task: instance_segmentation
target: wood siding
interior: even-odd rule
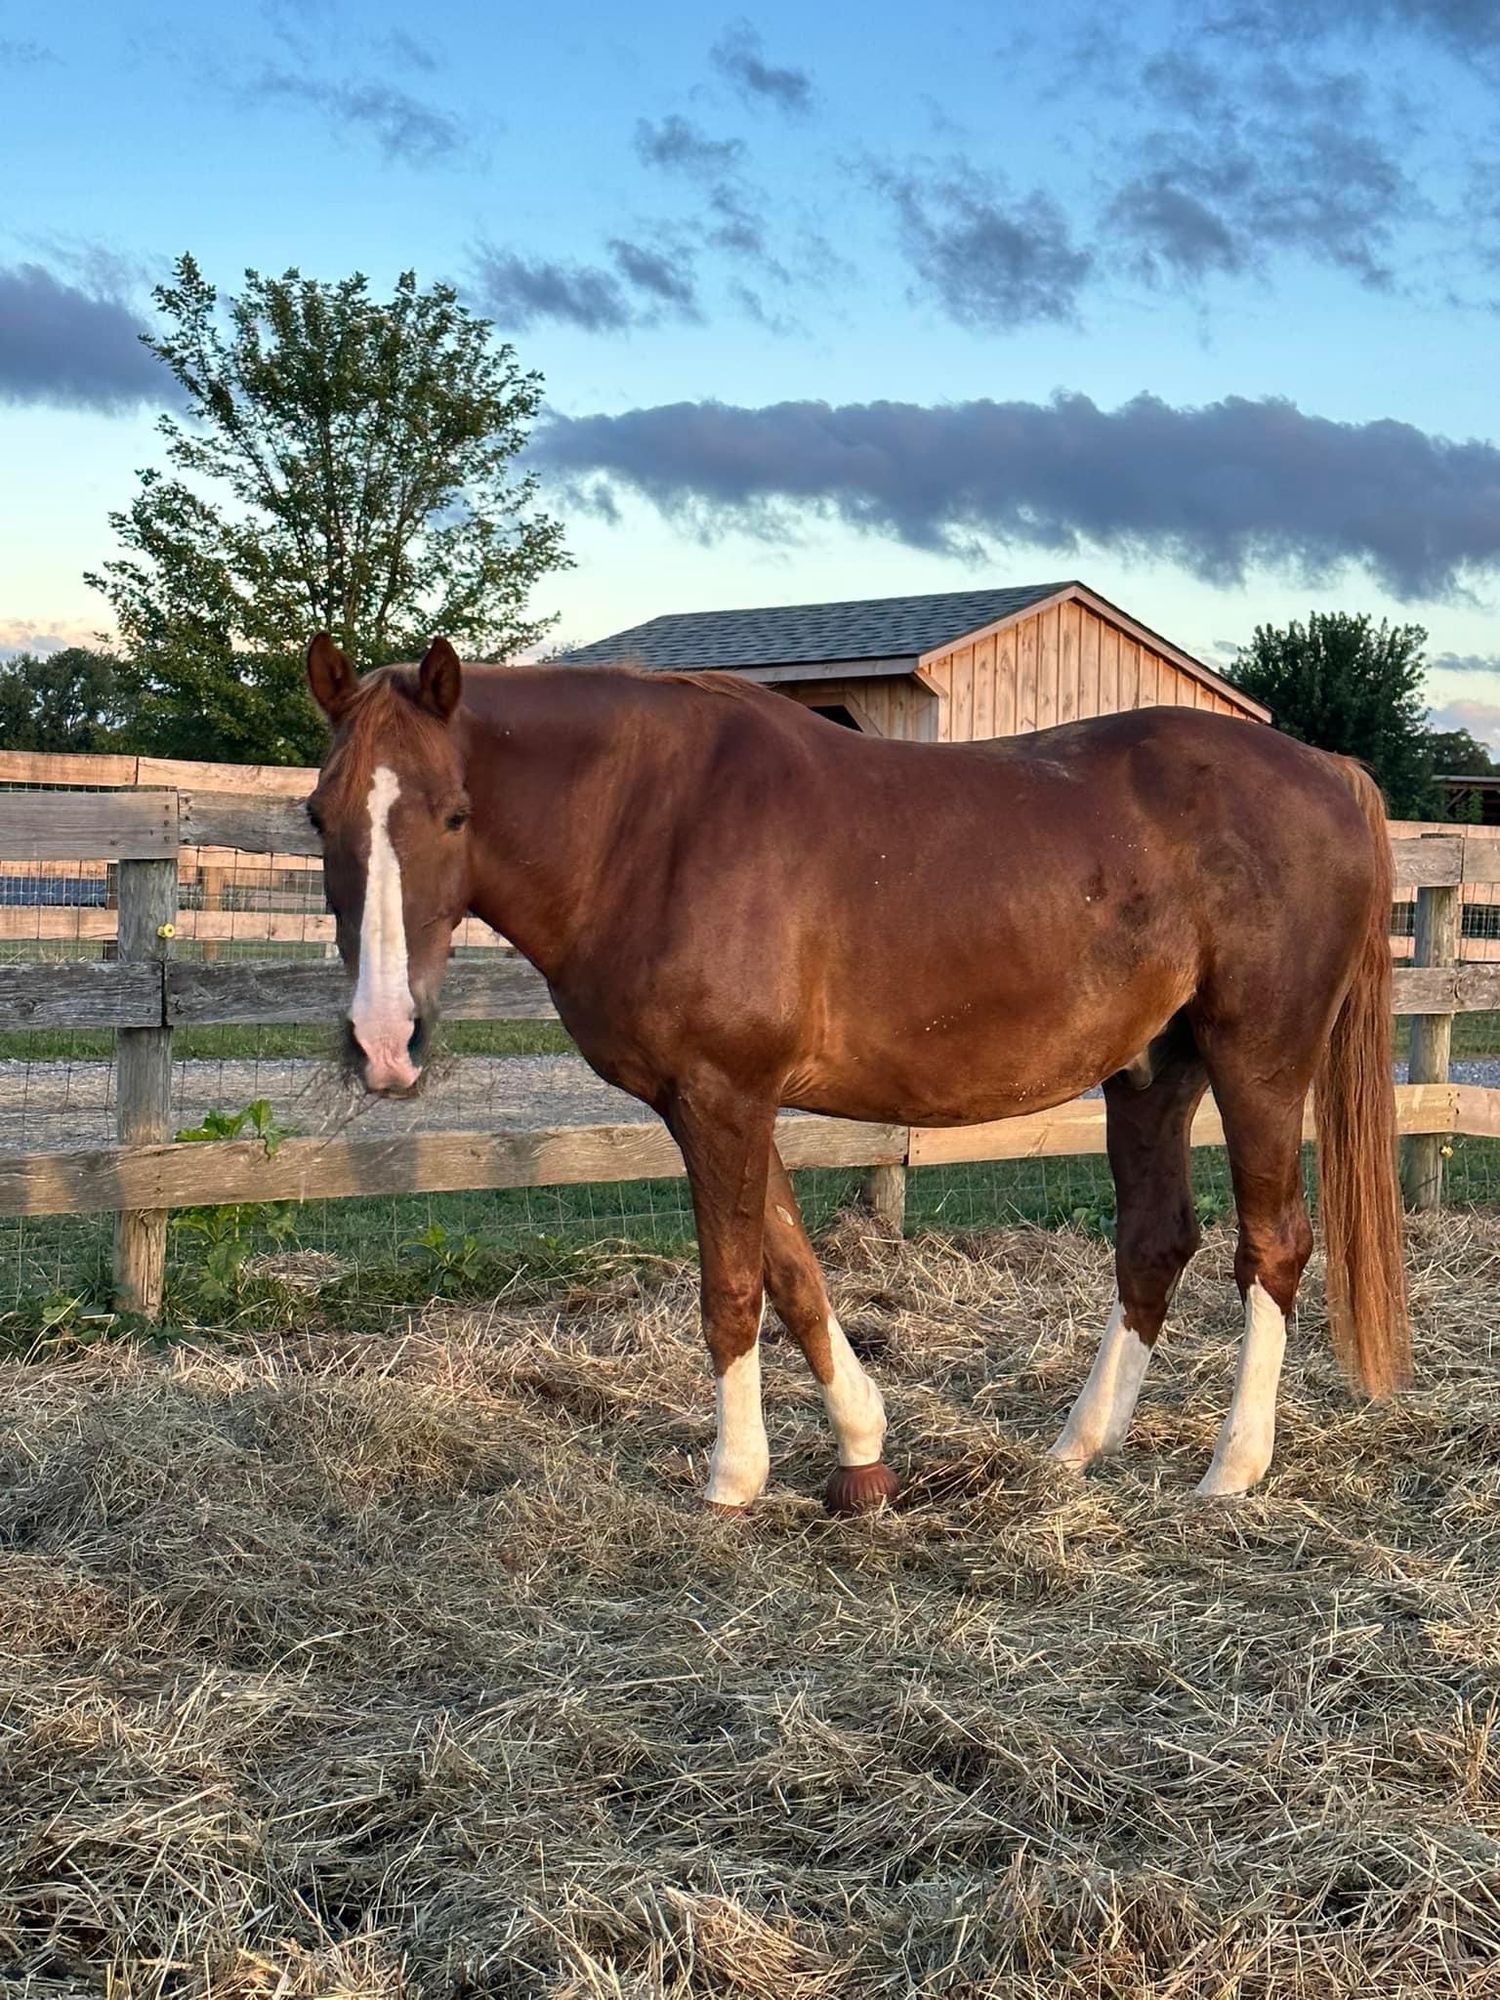
[[[776,691],[811,707],[844,706],[866,733],[905,740],[938,741],[939,703],[937,697],[912,676],[894,674],[877,678],[778,683]]]
[[[1166,656],[1080,602],[1065,601],[1048,604],[1004,630],[962,642],[928,661],[924,672],[935,690],[934,740],[971,741],[1024,732],[1090,716],[1151,705],[1183,705],[1241,717],[1244,710]],[[903,728],[879,733],[907,734]]]

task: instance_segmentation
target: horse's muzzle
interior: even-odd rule
[[[345,1065],[371,1095],[399,1098],[412,1095],[418,1086],[431,1036],[431,1018],[419,1015],[412,1023],[404,1046],[394,1038],[382,1037],[371,1047],[362,1043],[352,1021],[345,1021]]]

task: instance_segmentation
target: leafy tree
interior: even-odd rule
[[[1487,748],[1467,730],[1428,731],[1426,741],[1431,769],[1434,774],[1453,776],[1500,776],[1500,765]],[[1485,806],[1484,794],[1479,788],[1465,789],[1435,786],[1437,815],[1456,822],[1483,823]]]
[[[96,753],[120,747],[124,723],[118,661],[110,653],[83,647],[69,647],[44,655],[25,651],[0,664],[0,743],[10,749],[50,752]]]
[[[164,328],[144,338],[181,385],[184,411],[159,419],[170,470],[146,469],[130,508],[109,518],[125,553],[87,578],[110,601],[156,747],[167,753],[300,762],[318,753],[324,726],[304,694],[300,658],[310,631],[325,628],[363,666],[418,656],[436,631],[473,657],[502,657],[534,642],[552,621],[527,616],[527,596],[539,577],[566,563],[559,525],[534,507],[534,481],[514,476],[512,466],[541,400],[542,385],[445,284],[422,290],[408,271],[387,300],[374,299],[363,275],[325,284],[292,270],[277,279],[247,271],[242,293],[223,302],[189,255],[155,294]]]
[[[1476,775],[1500,775],[1500,766],[1487,747],[1464,728],[1426,732],[1426,741],[1432,769],[1439,774],[1471,776]]]
[[[1275,726],[1304,742],[1360,759],[1372,769],[1394,817],[1431,817],[1434,801],[1424,722],[1426,707],[1423,686],[1427,633],[1420,625],[1375,624],[1369,615],[1314,611],[1305,626],[1295,621],[1283,628],[1261,626],[1228,673],[1234,684],[1270,709]]]

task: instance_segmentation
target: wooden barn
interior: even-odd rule
[[[807,605],[666,615],[568,652],[561,663],[630,664],[649,670],[727,670],[766,684],[844,724],[877,735],[929,741],[977,740],[1024,732],[1081,717],[1158,704],[1191,706],[1266,722],[1269,713],[1206,666],[1076,581],[1040,585]]]

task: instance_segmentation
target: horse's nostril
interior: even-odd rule
[[[386,1031],[380,1025],[346,1016],[343,1025],[344,1064],[346,1072],[377,1094],[400,1094],[415,1085],[422,1068],[430,1020],[392,1022]],[[399,1027],[406,1026],[409,1032],[403,1041]]]

